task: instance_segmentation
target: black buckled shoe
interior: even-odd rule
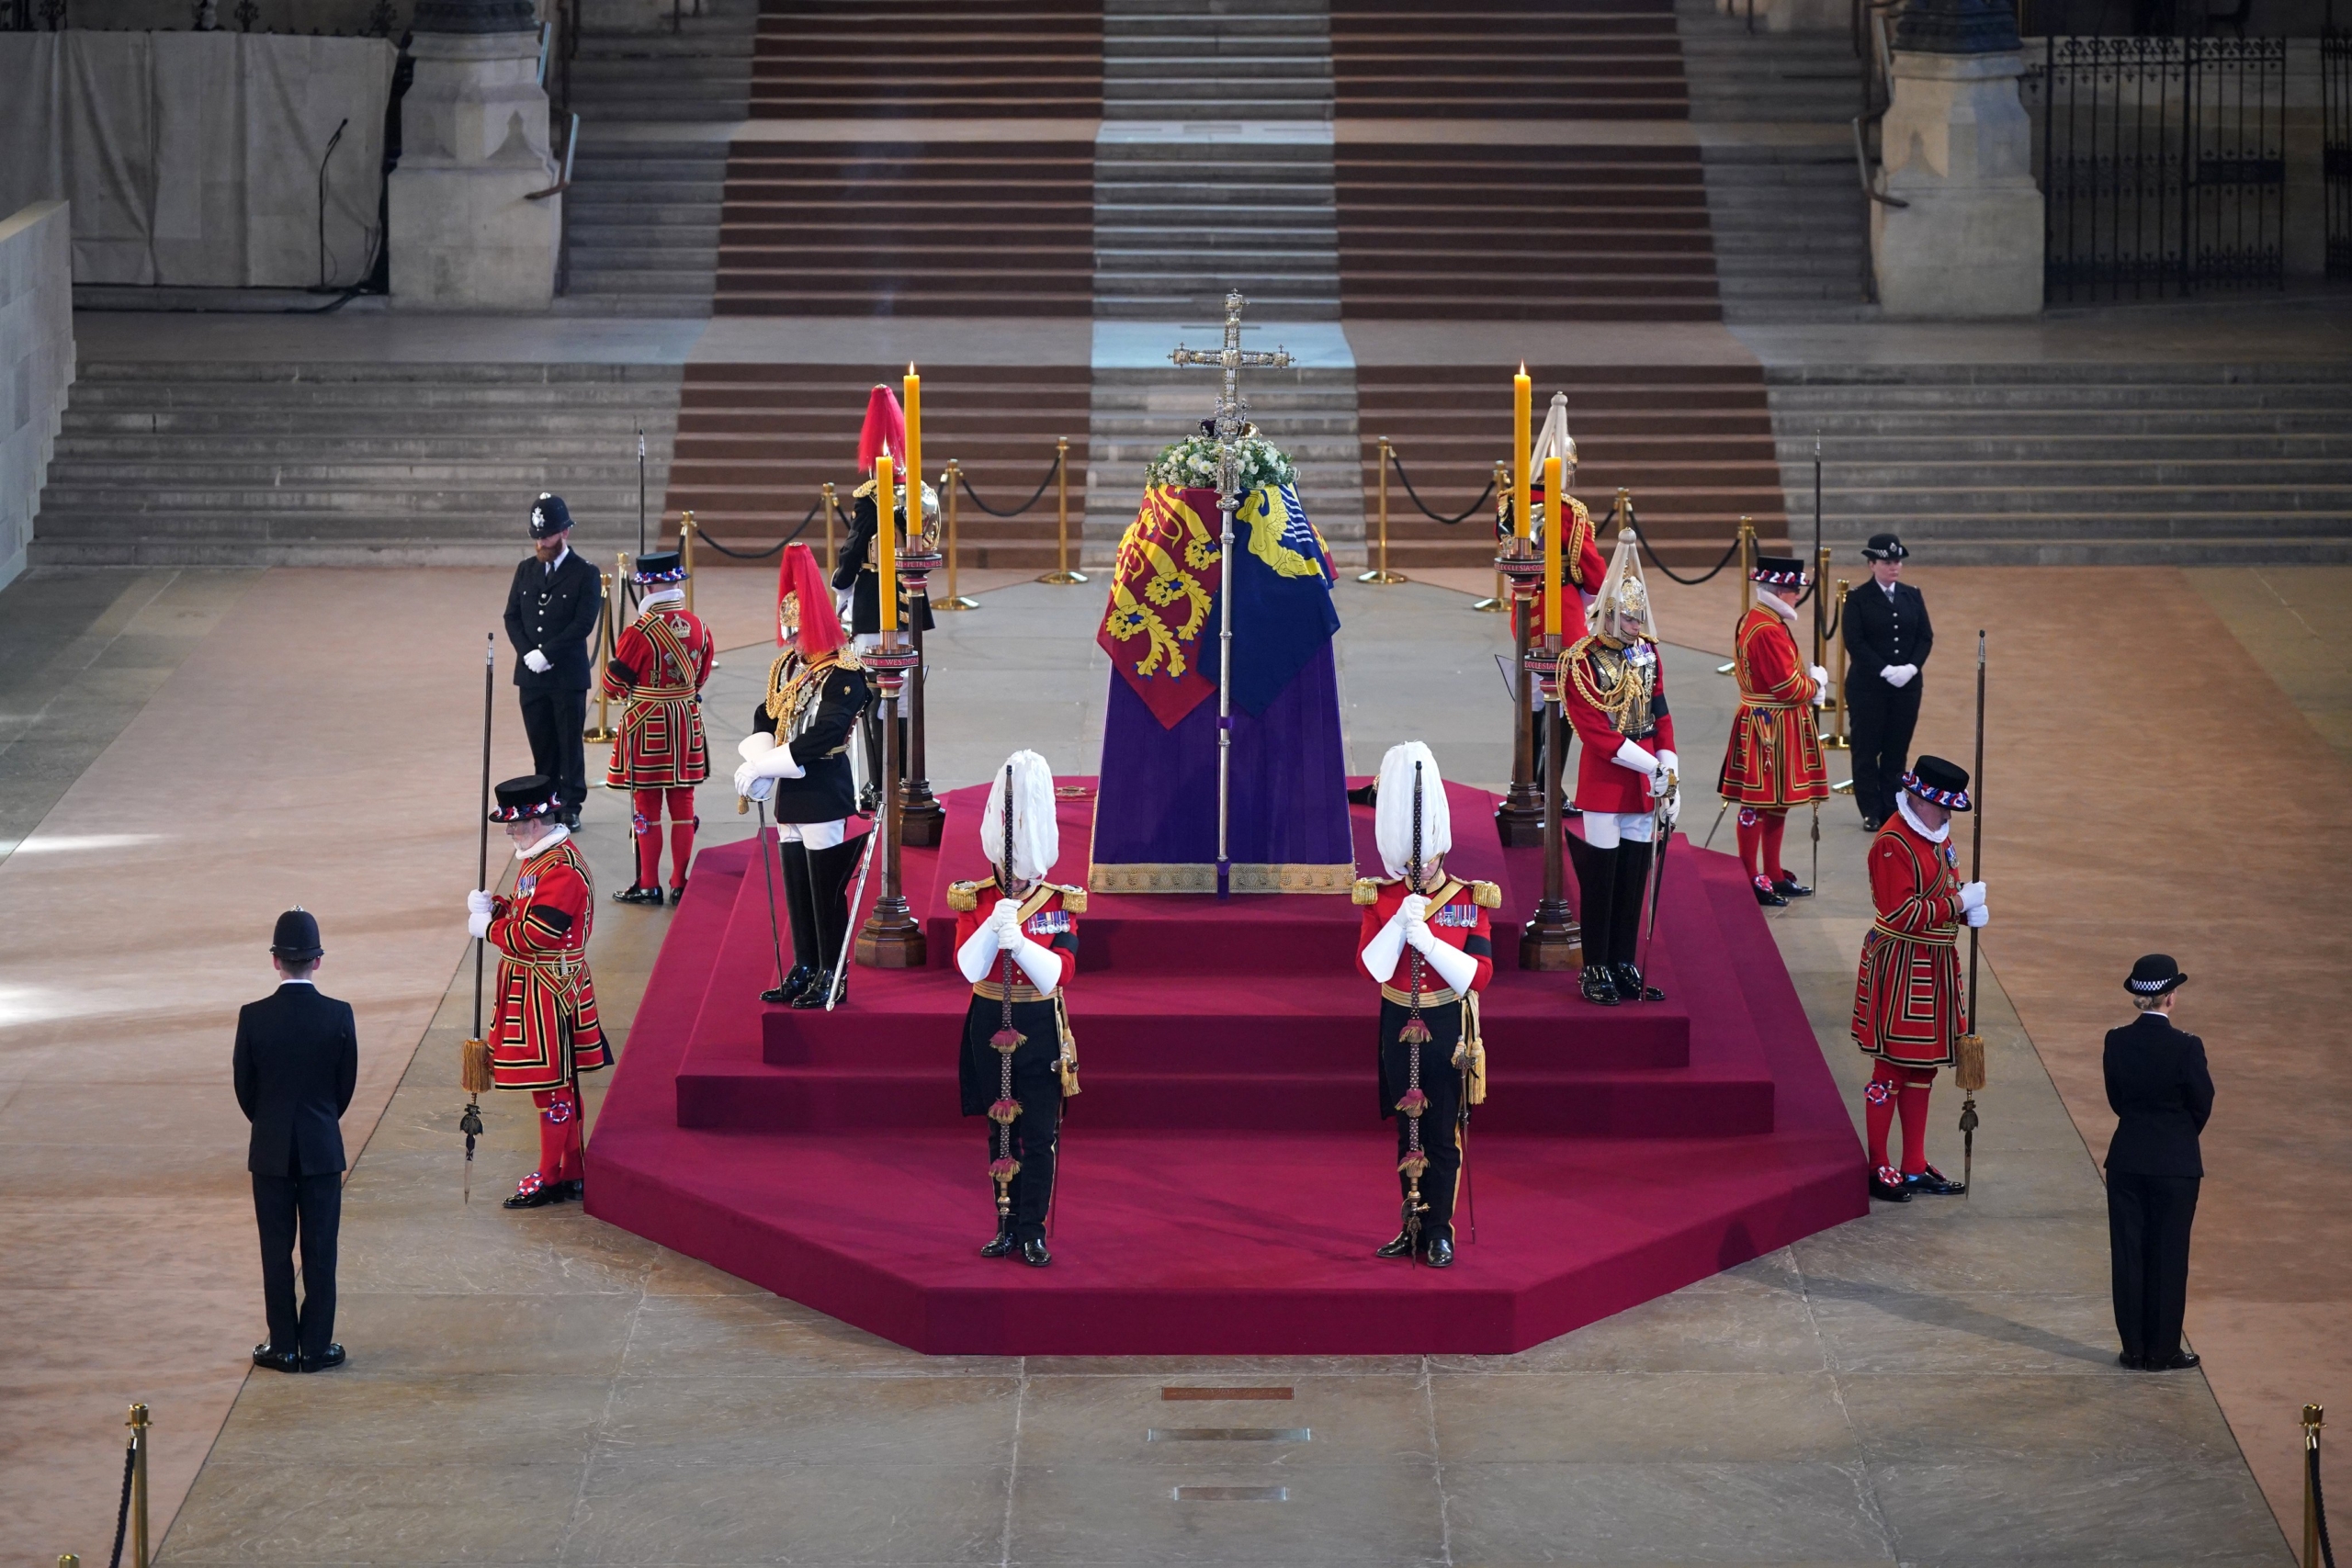
[[[327,1371],[344,1365],[347,1358],[345,1348],[338,1343],[330,1343],[325,1351],[316,1359],[303,1359],[300,1362],[300,1371],[305,1373]]]
[[[562,812],[560,819],[564,827],[570,831],[576,832],[581,829],[581,809],[575,807],[567,808]]]
[[[1662,1001],[1665,995],[1661,989],[1647,985],[1640,970],[1631,962],[1611,964],[1611,972],[1619,996],[1623,1000]]]
[[[686,882],[682,880],[671,889],[669,901],[673,908],[682,903],[686,890]]]
[[[513,1210],[534,1209],[556,1204],[562,1201],[564,1183],[545,1181],[535,1170],[525,1178],[515,1192],[503,1201],[503,1207]]]
[[[1585,1000],[1598,1005],[1614,1007],[1622,1000],[1611,970],[1604,964],[1587,964],[1582,970],[1579,980],[1579,993]]]
[[[1409,1257],[1414,1250],[1414,1238],[1401,1231],[1396,1237],[1377,1249],[1374,1254],[1376,1258],[1389,1259]]]
[[[1913,1194],[1901,1174],[1890,1167],[1872,1168],[1870,1177],[1870,1196],[1874,1199],[1890,1202],[1909,1202]]]
[[[1454,1259],[1454,1246],[1450,1238],[1441,1236],[1430,1242],[1423,1254],[1423,1261],[1429,1268],[1442,1269],[1450,1267]]]
[[[979,1249],[979,1255],[984,1258],[1000,1258],[1011,1255],[1015,1251],[1016,1246],[1010,1225],[1001,1227],[991,1239]]]
[[[1789,901],[1766,876],[1759,874],[1751,881],[1757,903],[1761,907],[1771,908],[1785,907]]]
[[[1905,1179],[1905,1185],[1912,1193],[1940,1196],[1965,1194],[1966,1184],[1951,1180],[1929,1164],[1921,1173],[1908,1176]]]
[[[612,895],[614,902],[632,905],[660,907],[663,904],[663,895],[659,886],[632,886]]]
[[[1861,823],[1866,832],[1874,833],[1878,831],[1883,824],[1883,819],[1865,814],[1861,818]]]
[[[293,1351],[277,1351],[270,1342],[255,1346],[253,1354],[253,1364],[258,1368],[289,1373],[297,1372],[300,1369],[299,1352]]]
[[[1052,1258],[1046,1241],[1041,1237],[1034,1237],[1021,1245],[1021,1255],[1024,1263],[1031,1267],[1042,1269],[1050,1265]]]
[[[2117,1364],[2125,1370],[2137,1371],[2147,1370],[2143,1358],[2133,1355],[2127,1351],[2118,1353]]]
[[[2143,1362],[2140,1370],[2151,1371],[2170,1371],[2192,1370],[2200,1364],[2200,1359],[2196,1353],[2182,1349],[2165,1359],[2149,1358]]]
[[[820,971],[792,1000],[790,1006],[801,1010],[823,1009],[835,989],[835,976],[830,971]],[[839,982],[840,997],[845,1000],[847,991],[845,976]]]
[[[797,964],[785,976],[780,985],[762,992],[762,1002],[773,1005],[792,1005],[817,976],[817,971],[806,964]]]
[[[1792,874],[1780,878],[1773,879],[1773,888],[1784,899],[1814,897],[1815,889],[1799,882]]]

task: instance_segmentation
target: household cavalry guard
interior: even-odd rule
[[[905,421],[898,397],[888,386],[873,387],[860,437],[858,461],[863,481],[854,492],[851,525],[831,581],[833,590],[850,594],[851,630],[859,649],[878,648],[881,629],[879,562],[876,544],[882,510],[876,505],[877,459],[887,450],[893,461],[895,494],[890,503],[897,528],[897,547],[904,550],[908,535],[907,497],[910,483],[920,492],[926,534],[935,527],[939,501],[933,489],[905,473]],[[868,807],[877,800],[882,764],[878,704],[865,713],[862,732]],[[917,599],[900,579],[898,587],[899,628],[930,631],[934,624],[927,595]],[[905,715],[899,716],[902,768],[907,756]]]
[[[1758,904],[1774,908],[1814,892],[1785,869],[1781,856],[1790,807],[1822,800],[1828,795],[1827,773],[1818,735],[1816,710],[1827,696],[1826,671],[1804,664],[1793,629],[1797,615],[1789,596],[1807,581],[1803,561],[1793,558],[1758,556],[1751,570],[1756,601],[1736,626],[1734,661],[1740,696],[1717,786],[1722,799],[1739,807],[1736,843]]]
[[[1600,1005],[1663,998],[1662,990],[1647,984],[1635,961],[1642,910],[1657,836],[1671,832],[1679,816],[1679,764],[1653,618],[1633,529],[1621,529],[1593,613],[1593,632],[1565,651],[1560,677],[1561,701],[1582,747],[1571,809],[1580,814],[1582,833],[1565,840],[1577,874],[1584,963],[1579,984],[1584,998]]]
[[[778,639],[785,649],[772,665],[765,696],[752,715],[752,728],[737,748],[742,760],[732,780],[739,796],[773,803],[795,952],[795,966],[764,999],[805,1009],[821,1008],[833,994],[845,995],[850,887],[867,836],[848,837],[848,821],[859,809],[848,753],[859,718],[873,700],[872,681],[851,649],[816,560],[807,546],[796,543],[786,547],[779,573]]]
[[[1851,1026],[1853,1039],[1878,1065],[1865,1092],[1871,1195],[1892,1201],[1907,1201],[1913,1194],[1950,1195],[1966,1190],[1926,1162],[1925,1117],[1937,1068],[1956,1063],[1959,1039],[1973,1024],[1965,1016],[1956,942],[1961,925],[1981,928],[1990,919],[1983,882],[1960,883],[1951,816],[1972,809],[1966,770],[1937,757],[1921,756],[1902,779],[1894,810],[1872,840],[1867,863],[1876,918],[1863,942]],[[1899,1111],[1905,1152],[1899,1171],[1888,1159],[1888,1134]]]
[[[709,777],[709,761],[698,696],[713,668],[714,642],[706,626],[684,605],[684,562],[678,552],[662,552],[638,557],[630,574],[641,591],[639,617],[623,632],[603,674],[604,691],[626,702],[605,782],[607,787],[629,791],[636,851],[635,881],[614,896],[616,902],[659,906],[663,902],[660,875],[663,808],[667,804],[672,857],[671,904],[682,900],[690,870],[695,829],[695,786]]]
[[[502,823],[520,862],[512,899],[479,888],[469,893],[468,931],[497,951],[496,1008],[488,1040],[494,1084],[498,1089],[529,1092],[540,1112],[540,1164],[504,1202],[509,1209],[536,1208],[584,1195],[579,1074],[607,1067],[612,1056],[600,1027],[586,953],[593,924],[593,881],[584,859],[560,818],[557,782],[535,773],[497,784],[491,820]]]
[[[1374,801],[1375,840],[1386,875],[1355,882],[1352,899],[1363,910],[1358,941],[1360,968],[1379,987],[1378,1098],[1380,1116],[1396,1119],[1396,1171],[1402,1201],[1400,1232],[1374,1253],[1382,1258],[1415,1257],[1433,1268],[1448,1268],[1454,1258],[1453,1212],[1463,1168],[1468,1109],[1485,1099],[1486,1069],[1477,999],[1494,972],[1489,912],[1501,905],[1497,885],[1454,877],[1443,866],[1451,846],[1450,808],[1434,756],[1418,740],[1393,746],[1381,761]]]
[[[1576,604],[1563,604],[1563,644],[1572,643],[1587,634],[1589,614],[1597,598],[1607,568],[1598,546],[1596,526],[1585,504],[1571,494],[1567,499],[1570,514],[1562,554],[1566,587],[1575,591]],[[1545,422],[1531,449],[1531,541],[1540,553],[1550,514],[1544,487],[1545,459],[1556,456],[1562,458],[1564,475],[1573,471],[1577,461],[1577,445],[1567,432],[1566,394],[1555,393]],[[1531,601],[1513,604],[1514,631],[1518,616],[1527,615],[1530,644],[1536,644],[1546,632],[1541,595]],[[1514,499],[1507,486],[1498,502],[1498,540],[1506,544],[1515,531]]]
[[[1017,1254],[1032,1268],[1050,1265],[1046,1224],[1053,1198],[1062,1100],[1078,1092],[1077,1061],[1063,997],[1078,959],[1079,920],[1088,903],[1084,888],[1046,881],[1059,855],[1054,777],[1043,757],[1024,750],[1013,754],[992,780],[980,821],[980,845],[997,869],[989,880],[952,882],[946,898],[956,918],[954,943],[957,967],[972,987],[958,1055],[962,1114],[988,1117],[989,1172],[996,1202],[998,1229],[979,1252],[989,1258]]]

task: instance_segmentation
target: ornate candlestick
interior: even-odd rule
[[[1544,805],[1542,790],[1534,779],[1534,726],[1542,716],[1532,701],[1530,637],[1532,604],[1542,586],[1543,562],[1541,556],[1523,548],[1527,541],[1514,536],[1495,562],[1507,583],[1514,613],[1514,668],[1516,671],[1513,720],[1513,771],[1509,791],[1497,809],[1495,820],[1501,843],[1507,847],[1532,847],[1544,842]]]
[[[944,808],[928,785],[925,731],[925,662],[922,625],[928,603],[927,577],[944,558],[940,553],[925,550],[902,552],[898,558],[899,573],[914,603],[910,635],[915,661],[905,698],[910,717],[907,776],[899,787],[900,839],[905,845],[931,848],[940,845],[944,830]]]
[[[912,917],[903,891],[900,854],[900,805],[899,790],[885,788],[876,829],[884,835],[879,847],[883,880],[873,910],[857,933],[854,954],[859,964],[880,968],[918,968],[927,964],[927,946],[921,924]],[[881,690],[884,780],[895,781],[899,776],[898,703],[909,671],[919,665],[920,653],[902,633],[885,629],[881,647],[860,655],[863,663],[876,673]]]
[[[1540,679],[1544,699],[1545,750],[1542,818],[1542,845],[1544,863],[1544,891],[1535,910],[1521,931],[1519,963],[1523,969],[1555,972],[1580,969],[1583,962],[1580,931],[1565,898],[1563,768],[1566,739],[1560,680],[1564,653],[1561,638],[1556,632],[1546,634],[1542,648],[1528,652],[1522,670]]]

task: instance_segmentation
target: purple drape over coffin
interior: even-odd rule
[[[1343,865],[1353,863],[1334,659],[1328,640],[1259,716],[1236,709],[1230,773],[1229,859],[1238,864]],[[1164,728],[1120,671],[1112,671],[1092,855],[1094,864],[1212,864],[1216,855],[1217,782],[1216,702],[1204,700],[1172,728]]]

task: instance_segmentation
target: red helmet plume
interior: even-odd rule
[[[860,437],[858,459],[861,472],[872,473],[879,455],[887,448],[897,469],[904,470],[906,446],[906,430],[903,412],[896,395],[886,385],[876,384],[872,390]]]
[[[805,660],[814,660],[841,649],[848,640],[835,609],[830,587],[807,544],[796,543],[786,546],[780,562],[777,613],[777,639],[780,646],[789,639]]]

